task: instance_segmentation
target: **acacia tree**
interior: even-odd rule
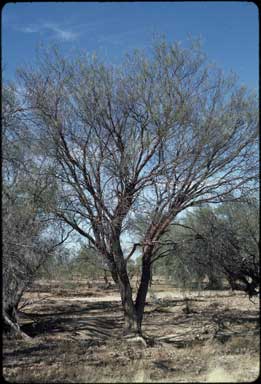
[[[97,278],[103,275],[103,278],[105,282],[105,288],[109,288],[110,284],[108,280],[108,274],[110,274],[110,270],[105,260],[100,253],[93,249],[88,247],[84,243],[79,251],[77,256],[72,260],[72,265],[74,265],[76,270],[83,276],[90,278]]]
[[[259,253],[259,222],[258,201],[250,197],[245,201],[236,203],[226,203],[216,209],[214,213],[207,218],[208,231],[202,238],[202,242],[209,243],[208,247],[210,254],[215,252],[214,263],[227,279],[232,289],[243,290],[251,297],[259,294],[260,278]]]
[[[256,97],[242,87],[238,86],[233,76],[225,77],[222,72],[210,65],[198,45],[192,42],[190,47],[186,49],[175,43],[171,45],[161,41],[154,45],[150,54],[135,52],[125,60],[121,67],[112,68],[87,55],[68,60],[55,50],[48,54],[42,54],[37,67],[21,70],[19,74],[32,126],[38,133],[43,147],[54,165],[53,178],[59,183],[54,214],[70,226],[87,240],[89,246],[94,248],[103,256],[120,291],[125,318],[125,330],[140,333],[147,291],[151,275],[151,267],[163,235],[177,215],[186,208],[206,202],[218,202],[231,195],[232,191],[247,185],[252,188],[256,177],[257,151],[257,130],[258,118]],[[123,236],[128,230],[129,221],[139,211],[147,217],[147,225],[143,237],[138,243],[134,241],[132,249],[127,253],[123,251]],[[142,255],[142,270],[137,295],[134,299],[126,265],[138,247]]]
[[[199,281],[208,276],[209,282],[206,288],[217,289],[222,288],[222,280],[227,280],[232,289],[244,290],[250,297],[259,294],[260,269],[259,264],[259,220],[257,199],[250,198],[245,201],[227,202],[213,208],[208,205],[189,212],[183,220],[172,223],[171,229],[165,236],[165,244],[158,254],[158,261],[154,267],[161,268],[174,280],[189,285],[194,278]]]
[[[16,95],[15,87],[11,85],[4,85],[2,92],[2,141],[3,145],[2,158],[2,173],[3,177],[2,184],[2,191],[3,255],[2,260],[3,294],[2,317],[4,329],[10,331],[14,331],[22,336],[26,336],[20,329],[17,317],[17,310],[23,293],[29,288],[39,269],[52,254],[58,245],[57,236],[47,232],[49,225],[44,219],[44,211],[42,202],[51,199],[51,192],[49,182],[45,175],[39,174],[40,166],[35,166],[33,149],[28,130],[23,118],[23,109]]]

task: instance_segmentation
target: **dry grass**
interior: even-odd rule
[[[25,307],[21,320],[24,329],[33,336],[30,341],[18,340],[4,338],[4,378],[11,382],[42,383],[69,382],[67,383],[107,382],[247,382],[255,380],[259,373],[258,301],[254,304],[241,294],[227,291],[217,292],[181,292],[166,286],[163,292],[161,287],[154,286],[153,291],[162,295],[160,304],[155,304],[149,301],[144,320],[144,332],[153,341],[146,349],[127,343],[121,337],[123,320],[116,290],[104,291],[97,285],[90,289],[86,289],[86,282],[75,282],[61,287],[59,282],[52,282],[50,290],[47,281],[35,285],[35,290],[27,294],[24,299],[35,299],[36,302]],[[186,311],[185,297],[187,298],[189,311]],[[36,300],[42,297],[46,300]]]

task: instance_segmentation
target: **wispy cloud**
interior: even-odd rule
[[[72,31],[61,27],[55,24],[51,24],[47,23],[49,24],[45,24],[45,28],[49,29],[50,30],[55,33],[56,37],[61,40],[68,41],[76,40],[79,35],[79,33],[76,33]]]
[[[22,32],[27,33],[36,33],[40,31],[39,27],[28,26],[26,27],[17,28]]]
[[[20,27],[18,28],[21,32],[26,33],[41,33],[47,31],[51,32],[53,33],[53,37],[62,41],[72,41],[76,40],[79,36],[81,34],[72,31],[71,29],[67,28],[55,23],[44,23],[40,25],[29,25],[24,27]]]

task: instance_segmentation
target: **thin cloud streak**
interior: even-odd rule
[[[21,32],[26,33],[40,33],[45,31],[48,30],[54,33],[54,37],[62,41],[72,41],[76,40],[79,36],[80,34],[72,31],[68,29],[62,27],[58,24],[52,23],[45,23],[41,25],[31,25],[24,27],[20,27],[16,29],[19,29]]]

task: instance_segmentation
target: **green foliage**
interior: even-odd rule
[[[37,151],[24,115],[24,111],[14,86],[5,84],[2,91],[3,161],[2,199],[3,207],[2,213],[3,223],[3,256],[2,260],[3,272],[3,312],[4,322],[8,329],[19,331],[16,316],[16,311],[23,293],[29,288],[33,281],[39,274],[45,263],[52,258],[59,233],[58,226],[50,228],[50,222],[47,218],[47,205],[52,199],[53,189],[47,174],[43,173],[44,159],[36,155]]]
[[[182,221],[175,223],[163,241],[175,241],[175,249],[169,251],[165,257],[157,260],[154,266],[154,271],[164,275],[179,285],[190,287],[192,282],[200,284],[207,276],[209,281],[208,287],[215,289],[222,287],[225,278],[232,287],[254,292],[258,289],[259,269],[259,234],[258,203],[254,198],[244,202],[225,203],[215,208],[204,206],[189,213]],[[165,245],[164,249],[168,249],[168,245]]]
[[[82,246],[79,252],[76,256],[71,262],[70,266],[72,275],[77,275],[83,278],[94,279],[104,275],[104,271],[108,269],[101,256],[97,252],[92,249]]]

